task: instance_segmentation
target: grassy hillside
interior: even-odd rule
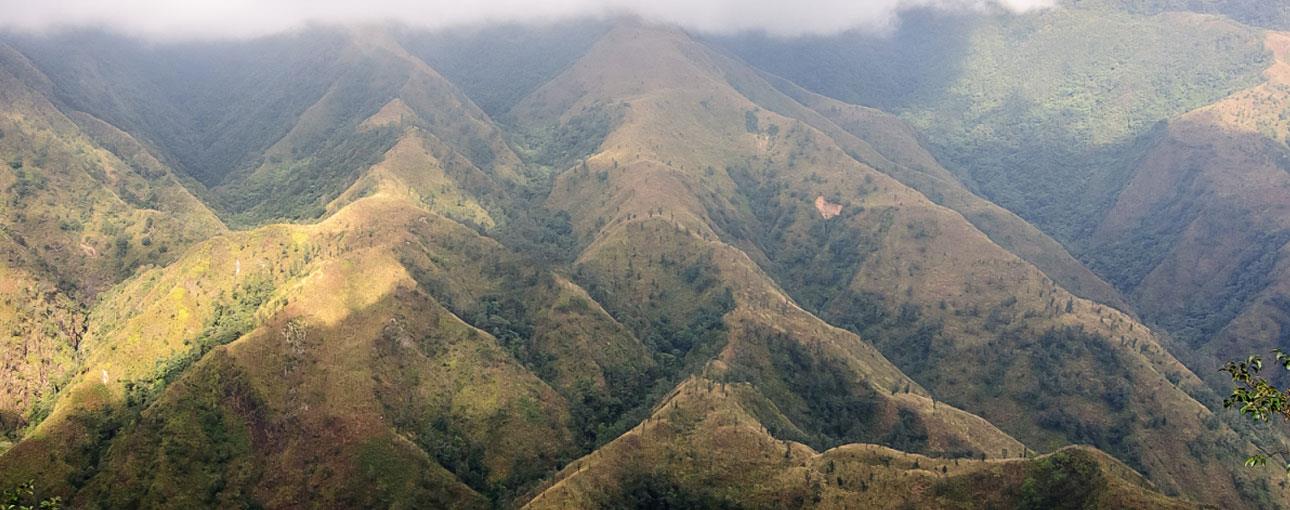
[[[1120,1],[1092,0],[1067,0],[1064,4],[1085,8],[1097,8],[1118,9],[1141,14],[1156,14],[1174,11],[1219,14],[1249,25],[1281,30],[1290,28],[1290,7],[1278,2],[1263,2],[1255,0],[1138,0]]]
[[[86,340],[86,359],[50,417],[3,458],[6,482],[30,476],[84,502],[102,501],[111,506],[166,504],[243,504],[252,500],[274,507],[308,496],[312,501],[361,504],[501,501],[578,452],[569,408],[581,410],[531,371],[503,338],[465,322],[433,297],[456,278],[482,285],[505,276],[477,255],[501,248],[461,225],[428,212],[403,199],[376,195],[357,201],[316,226],[274,226],[217,238],[198,246],[178,262],[131,280],[95,308]],[[592,305],[564,313],[560,327],[615,328],[613,321]],[[631,364],[630,356],[597,354],[598,344],[574,358]],[[622,334],[626,352],[631,352],[631,335]],[[574,335],[556,342],[588,342]],[[595,388],[580,391],[597,397]]]
[[[1232,21],[1273,27],[1277,3],[1203,2],[1065,2],[1061,8],[1023,17],[954,19],[928,14],[912,16],[891,41],[851,34],[778,45],[752,38],[724,41],[724,45],[761,66],[830,96],[891,108],[918,129],[940,161],[981,194],[1023,217],[1059,240],[1122,293],[1146,321],[1180,339],[1173,347],[1197,373],[1219,384],[1215,371],[1223,359],[1282,345],[1285,329],[1278,272],[1284,244],[1281,195],[1285,146],[1277,37]],[[934,80],[898,73],[883,64],[913,58],[951,61]],[[902,92],[885,86],[883,80],[925,84]],[[939,34],[920,44],[914,34]]]
[[[302,113],[326,92],[328,84],[345,70],[335,62],[348,42],[341,32],[323,30],[309,30],[256,40],[158,45],[111,34],[86,31],[72,31],[48,37],[17,37],[13,43],[50,77],[54,96],[72,109],[84,111],[136,136],[168,163],[207,186],[219,185],[234,171],[252,164],[257,156],[288,132]]]
[[[1204,385],[1131,316],[1066,289],[1120,306],[1119,295],[1038,230],[961,187],[906,124],[886,114],[818,96],[760,72],[680,31],[625,21],[556,43],[537,33],[533,49],[495,48],[500,56],[550,50],[557,55],[497,90],[497,76],[451,63],[507,130],[422,59],[451,58],[456,42],[370,28],[311,32],[217,47],[131,49],[121,69],[94,51],[32,67],[16,50],[1,67],[26,88],[0,88],[12,124],[42,112],[86,153],[100,154],[112,176],[151,171],[157,175],[92,181],[28,173],[29,128],[0,123],[0,147],[23,155],[6,186],[56,207],[89,195],[92,212],[133,218],[121,232],[147,232],[178,247],[153,260],[129,238],[113,260],[124,268],[84,302],[41,291],[50,283],[31,261],[74,262],[0,236],[9,265],[0,270],[21,296],[2,304],[22,334],[4,360],[40,359],[23,370],[52,381],[29,426],[8,428],[16,443],[0,452],[0,488],[33,480],[42,494],[60,494],[75,507],[433,507],[708,506],[940,507],[1190,507],[1191,501],[1241,509],[1281,504],[1287,495],[1262,474],[1231,469],[1251,447],[1193,398]],[[223,115],[169,97],[185,79],[225,75],[236,84],[274,88],[257,99],[237,99],[228,109],[274,117],[265,138],[201,130],[162,136],[163,125],[180,131]],[[227,71],[236,57],[312,69],[298,87],[263,76],[261,67]],[[229,232],[166,171],[168,162],[189,173],[188,184],[243,230]],[[160,206],[130,209],[122,194],[156,188]],[[129,60],[172,52],[218,59],[186,64]],[[162,225],[210,223],[201,239],[180,236]],[[195,150],[177,140],[210,135],[223,148]],[[158,122],[146,106],[172,108],[177,117]],[[30,399],[27,378],[4,391]],[[69,350],[60,326],[83,330]],[[319,43],[317,57],[298,53],[309,39]]]
[[[1132,165],[1156,136],[1152,129],[1160,121],[1208,103],[1255,82],[1269,60],[1258,31],[1221,18],[1188,13],[1172,13],[1148,16],[1097,7],[1068,6],[1023,16],[996,17],[924,15],[907,17],[893,40],[860,33],[802,40],[777,47],[773,42],[746,37],[721,43],[753,64],[828,96],[895,112],[919,129],[940,161],[984,197],[1017,214],[1069,246],[1082,258],[1088,247],[1083,243],[1127,179]],[[939,65],[906,66],[911,60]]]
[[[0,272],[4,297],[0,307],[0,356],[7,375],[0,380],[0,434],[8,440],[18,439],[25,425],[38,421],[79,357],[88,307],[103,290],[134,273],[137,268],[173,261],[187,246],[225,229],[219,220],[183,187],[174,175],[128,136],[84,114],[65,115],[48,98],[51,82],[23,56],[8,46],[0,45],[0,157],[5,163],[0,172]]]
[[[780,78],[770,78],[776,87],[823,117],[818,119],[805,115],[811,125],[825,131],[853,157],[917,190],[934,202],[959,212],[978,229],[987,234],[993,242],[1033,264],[1056,282],[1077,295],[1125,310],[1131,309],[1121,294],[1069,254],[1063,246],[1014,214],[970,192],[924,148],[913,128],[893,115],[874,109],[849,104],[808,92]]]
[[[434,135],[473,166],[502,177],[501,182],[519,182],[518,161],[484,113],[439,74],[398,45],[390,34],[378,29],[319,29],[242,42],[158,47],[103,34],[77,33],[59,38],[22,40],[18,43],[57,84],[50,91],[69,107],[89,112],[142,139],[186,175],[201,183],[194,185],[230,223],[247,227],[271,221],[317,219],[333,199],[396,144],[404,126],[415,125]]]
[[[673,288],[672,275],[690,259],[675,253],[686,245],[715,243],[715,254],[730,251],[743,269],[723,268],[722,274],[765,275],[805,310],[862,335],[937,397],[985,417],[1028,444],[1045,451],[1069,443],[1092,443],[1126,459],[1167,490],[1208,501],[1261,506],[1267,494],[1229,469],[1240,441],[1187,393],[1202,390],[1199,380],[1162,348],[1147,328],[1113,309],[1072,296],[1031,265],[1004,250],[959,215],[859,161],[817,127],[779,112],[804,111],[751,71],[675,32],[621,27],[610,32],[578,62],[517,106],[511,114],[538,126],[563,125],[578,129],[574,120],[611,106],[613,123],[598,150],[559,176],[550,201],[569,210],[574,228],[591,241],[577,261],[592,291],[608,285],[605,302],[612,313],[638,321],[673,322],[666,304],[652,310],[660,290]],[[783,409],[793,410],[793,401],[774,379],[757,381],[782,353],[770,348],[750,359],[740,355],[759,335],[733,336],[722,352],[722,361],[764,367],[734,371]],[[819,445],[830,446],[829,423],[811,420],[821,411],[804,409],[787,417]],[[743,297],[763,317],[777,317],[775,298]],[[737,312],[742,305],[740,289],[753,284],[732,280]],[[1063,372],[1069,380],[1040,384]],[[771,321],[782,329],[787,317]],[[630,295],[619,305],[612,296]]]
[[[124,277],[139,265],[161,263],[173,259],[186,245],[224,229],[208,208],[191,196],[170,171],[137,146],[128,136],[79,113],[71,119],[47,99],[49,80],[16,51],[3,46],[4,114],[0,147],[6,162],[0,182],[4,190],[3,214],[6,231],[16,243],[27,246],[52,275],[57,275],[64,290],[75,289],[91,296]]]
[[[570,223],[547,234],[571,237],[584,253],[568,275],[479,234],[486,218],[502,218],[478,204],[508,196],[494,177],[462,161],[458,144],[406,119],[398,103],[367,119],[358,129],[395,129],[401,140],[334,202],[327,219],[312,225],[272,225],[215,237],[188,250],[174,263],[146,271],[105,294],[91,310],[79,363],[46,418],[0,458],[4,484],[34,479],[41,490],[61,494],[77,505],[279,506],[305,498],[323,505],[503,505],[521,502],[528,489],[558,468],[638,424],[675,385],[720,355],[731,376],[754,381],[774,398],[758,412],[782,434],[821,445],[865,439],[941,455],[994,456],[1023,447],[984,420],[935,402],[870,346],[796,308],[741,252],[726,245],[685,235],[659,217],[640,226],[667,241],[651,245],[652,252],[625,253],[611,237],[588,234],[582,211],[564,204],[570,194],[593,192],[602,180],[561,178],[547,203]],[[655,262],[683,267],[651,289],[626,281]]]
[[[1225,359],[1286,345],[1283,273],[1285,147],[1280,36],[1234,22],[1232,18],[1269,27],[1237,11],[1271,13],[1280,8],[1278,3],[1200,2],[1067,2],[1057,9],[1016,18],[969,17],[912,16],[890,42],[851,35],[800,41],[780,47],[753,37],[723,42],[726,46],[762,66],[832,97],[888,106],[918,129],[939,161],[976,191],[1045,230],[1120,291],[1143,321],[1170,335],[1166,345],[1219,392],[1226,389],[1217,369]],[[903,57],[940,58],[955,63],[929,81],[883,65]],[[887,81],[923,84],[902,94],[883,86]],[[1219,400],[1194,391],[1210,407]],[[939,34],[922,44],[914,35]],[[973,220],[997,242],[1002,237]],[[1051,269],[1035,263],[1060,281]]]
[[[1070,448],[1029,460],[942,459],[909,454],[873,445],[848,445],[820,452],[799,443],[780,440],[770,435],[754,416],[759,403],[748,385],[715,383],[711,379],[696,378],[686,382],[664,402],[648,420],[593,455],[579,460],[567,467],[525,507],[534,509],[615,507],[632,508],[977,508],[1192,508],[1188,503],[1163,497],[1152,491],[1150,484],[1123,465],[1093,449]]]
[[[459,159],[451,164],[468,166],[495,176],[503,183],[522,182],[517,159],[484,114],[472,102],[421,61],[406,52],[384,33],[365,29],[347,33],[347,42],[336,59],[343,70],[328,86],[322,97],[303,111],[292,128],[264,152],[257,164],[239,170],[214,191],[240,222],[252,223],[271,218],[315,218],[323,212],[325,205],[352,184],[361,172],[382,159],[384,153],[394,147],[404,126],[419,126]]]
[[[1287,36],[1272,33],[1265,44],[1278,60],[1264,72],[1265,82],[1171,120],[1161,137],[1134,169],[1133,176],[1091,239],[1098,252],[1095,266],[1125,282],[1147,316],[1176,332],[1180,350],[1197,369],[1219,365],[1226,358],[1287,345],[1285,314],[1287,244],[1290,240],[1290,204],[1287,200],[1290,178],[1286,165],[1288,132],[1283,112],[1287,103]]]
[[[26,249],[6,239],[3,245],[5,260],[0,266],[0,289],[5,297],[0,302],[0,334],[5,335],[0,347],[0,358],[7,376],[0,388],[0,449],[6,449],[23,436],[24,429],[29,423],[40,419],[42,405],[50,400],[57,387],[74,365],[85,320],[84,306],[61,292],[52,284],[26,268],[36,266]]]

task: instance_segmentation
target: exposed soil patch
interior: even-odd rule
[[[837,216],[841,213],[843,207],[842,204],[829,202],[823,195],[819,195],[815,201],[815,206],[822,218],[827,220]]]

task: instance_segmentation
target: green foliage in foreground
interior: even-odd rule
[[[1236,407],[1241,414],[1257,422],[1269,422],[1274,415],[1290,420],[1290,390],[1279,388],[1260,374],[1263,368],[1263,361],[1260,356],[1252,355],[1241,361],[1229,361],[1220,371],[1228,373],[1236,384],[1230,396],[1226,397],[1223,402],[1226,408]],[[1284,457],[1289,451],[1267,451],[1263,446],[1256,444],[1261,452],[1246,459],[1245,465],[1250,467],[1265,465],[1269,457]],[[1290,372],[1290,355],[1279,349],[1274,349],[1276,363],[1286,370]],[[1285,463],[1285,468],[1290,474],[1290,463]]]
[[[29,481],[12,488],[0,491],[0,510],[57,510],[62,508],[62,502],[60,497],[40,498],[35,489],[34,482]]]

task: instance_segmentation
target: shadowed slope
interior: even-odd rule
[[[1269,33],[1266,44],[1277,60],[1265,73],[1266,82],[1171,120],[1159,139],[1138,164],[1131,179],[1091,239],[1098,251],[1098,267],[1120,280],[1148,319],[1176,332],[1179,350],[1199,373],[1212,373],[1216,384],[1222,379],[1213,371],[1225,360],[1290,345],[1290,265],[1290,148],[1286,148],[1290,129],[1280,112],[1290,104],[1290,35]]]
[[[323,216],[314,224],[275,224],[214,236],[106,291],[92,308],[75,370],[48,417],[0,457],[0,486],[29,479],[77,505],[119,507],[462,506],[610,504],[681,497],[681,504],[770,506],[891,502],[950,507],[976,501],[1051,506],[1053,496],[1095,506],[1171,506],[1133,468],[1170,493],[1232,507],[1264,505],[1274,489],[1230,473],[1231,457],[1248,448],[1181,389],[1197,390],[1201,383],[1157,344],[1150,331],[1115,309],[1077,298],[963,218],[967,212],[1008,219],[949,183],[901,126],[850,108],[845,115],[782,92],[762,75],[678,32],[624,22],[608,32],[577,61],[515,106],[507,115],[518,131],[510,142],[456,89],[380,31],[345,32],[335,55],[342,68],[258,159],[229,170],[214,191],[239,221]],[[1074,281],[1098,286],[1030,231],[1018,230],[1030,255]],[[147,163],[146,149],[87,115],[77,122],[133,161]],[[1088,450],[1065,450],[1033,462],[1014,460],[1032,449],[1055,450],[1076,442],[1092,443],[1129,462],[1127,467]]]
[[[866,343],[815,318],[794,304],[744,252],[718,238],[701,198],[721,198],[703,188],[701,158],[753,149],[759,142],[743,128],[743,101],[710,75],[706,51],[681,34],[622,25],[611,32],[571,68],[518,105],[512,115],[531,126],[567,125],[580,115],[596,115],[599,108],[616,108],[622,120],[611,128],[598,153],[558,176],[548,203],[553,208],[567,210],[585,246],[577,261],[577,275],[620,321],[641,331],[646,344],[671,355],[673,369],[684,373],[705,365],[713,354],[730,367],[731,377],[759,380],[759,390],[775,395],[793,425],[806,440],[832,445],[841,440],[908,441],[909,437],[886,436],[889,426],[858,415],[866,405],[888,406],[892,390],[922,392]],[[862,406],[828,412],[819,387],[784,379],[794,372],[791,363],[815,363],[824,371],[838,371],[839,406]],[[923,439],[904,446],[935,451],[984,451],[983,445],[1010,443],[988,427],[931,445]],[[722,324],[695,331],[695,315],[724,317]],[[710,101],[705,109],[669,108],[693,97]],[[713,124],[713,117],[739,119],[733,126]],[[677,130],[661,131],[654,122],[663,119]],[[730,143],[710,144],[710,137],[726,137]],[[689,128],[714,130],[698,138]],[[611,107],[608,98],[619,98]]]
[[[377,28],[316,28],[252,41],[156,47],[103,34],[74,33],[63,37],[20,39],[40,67],[58,78],[51,92],[70,108],[89,112],[146,141],[183,172],[201,182],[203,193],[231,222],[252,226],[276,219],[314,219],[324,212],[325,206],[396,143],[407,126],[417,126],[452,148],[472,165],[508,184],[523,182],[516,158],[486,115],[438,73],[400,47],[392,36]]]
[[[1132,173],[1132,166],[1152,141],[1153,125],[1257,83],[1269,61],[1260,31],[1217,16],[1178,12],[1147,16],[1070,1],[1059,7],[1021,16],[961,15],[925,13],[906,18],[891,39],[856,32],[798,40],[781,47],[754,37],[721,42],[753,64],[817,92],[855,104],[874,106],[899,115],[919,130],[940,162],[985,198],[1013,212],[1065,244],[1079,258],[1096,255],[1085,242]],[[1115,286],[1120,284],[1105,273],[1098,273]],[[909,62],[931,62],[927,67]]]
[[[1122,313],[1073,296],[1026,262],[1001,248],[959,215],[852,157],[824,132],[790,116],[792,101],[732,61],[673,31],[622,25],[605,36],[582,59],[517,106],[512,115],[531,126],[577,126],[576,118],[595,115],[612,120],[597,151],[558,177],[549,203],[567,210],[587,245],[577,262],[587,288],[626,324],[675,323],[674,302],[703,303],[714,286],[730,285],[735,304],[726,321],[731,333],[719,359],[743,369],[731,369],[788,412],[788,419],[824,446],[839,440],[875,441],[875,436],[854,436],[817,419],[820,409],[794,408],[778,359],[792,350],[744,356],[761,337],[735,321],[742,310],[805,346],[847,359],[867,360],[860,370],[870,381],[882,381],[886,361],[850,333],[813,345],[822,331],[835,331],[807,311],[861,333],[934,394],[985,417],[1034,447],[1047,450],[1075,442],[1089,442],[1120,455],[1166,489],[1208,502],[1253,504],[1265,495],[1236,489],[1245,484],[1228,467],[1245,447],[1184,390],[1200,391],[1198,379],[1159,346],[1149,330]],[[716,265],[715,280],[692,293],[676,294],[676,276],[704,273],[685,269],[706,256]]]
[[[292,129],[265,151],[254,166],[240,168],[215,191],[229,210],[247,222],[279,217],[315,217],[324,210],[324,206],[355,181],[361,173],[393,148],[411,125],[419,128],[436,142],[436,149],[452,153],[453,165],[472,167],[472,171],[486,173],[501,183],[523,183],[518,160],[487,116],[436,72],[405,51],[387,35],[374,29],[355,29],[345,34],[346,42],[335,63],[345,71],[328,85],[324,94],[300,115]],[[284,201],[283,192],[292,197]],[[438,157],[449,158],[441,152]]]

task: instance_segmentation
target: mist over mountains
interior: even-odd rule
[[[562,4],[537,9],[497,2],[437,11],[395,2],[229,5],[14,5],[0,41],[0,491],[15,504],[94,508],[1281,508],[1290,501],[1280,468],[1242,466],[1246,457],[1290,443],[1284,422],[1254,423],[1223,405],[1232,385],[1221,364],[1290,345],[1290,40],[1280,2],[908,2],[788,4]],[[381,21],[403,11],[416,15],[397,24]]]
[[[541,24],[582,19],[609,19],[633,16],[651,22],[711,33],[727,33],[752,30],[787,36],[821,33],[833,33],[856,28],[877,32],[895,26],[902,12],[915,9],[969,12],[1026,12],[1054,6],[1054,0],[871,0],[860,2],[813,0],[803,3],[716,0],[698,3],[668,0],[646,2],[638,0],[549,0],[538,2],[491,0],[464,3],[439,1],[378,0],[360,3],[334,0],[309,2],[294,0],[214,2],[204,1],[177,3],[148,0],[131,0],[108,3],[76,0],[46,3],[8,1],[0,4],[7,14],[0,27],[29,32],[43,32],[101,27],[115,32],[166,40],[221,39],[263,36],[311,25],[340,25],[398,23],[421,29],[437,29],[498,24]]]

